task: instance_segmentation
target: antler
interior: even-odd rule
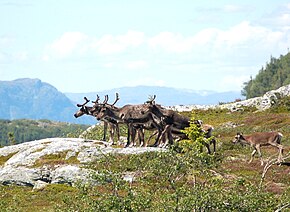
[[[84,97],[85,103],[81,104],[77,104],[77,107],[82,107],[86,105],[90,100],[87,99],[87,97]]]
[[[95,101],[91,101],[93,102],[91,103],[98,104],[100,99],[99,95],[97,95],[97,97]]]
[[[147,104],[151,104],[151,105],[156,103],[154,101],[156,97],[156,95],[152,96],[154,97],[150,96],[148,101],[146,101]]]
[[[105,95],[105,99],[103,103],[104,104],[106,104],[108,101],[108,95]]]
[[[120,94],[116,93],[116,98],[113,104],[112,105],[112,106],[116,104],[116,103],[120,98],[119,99],[119,95]]]

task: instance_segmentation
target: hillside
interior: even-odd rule
[[[249,81],[244,83],[244,87],[242,91],[243,95],[246,96],[247,99],[250,98],[261,96],[267,92],[268,91],[273,90],[285,85],[290,84],[290,53],[289,53],[285,55],[280,55],[280,57],[279,58],[275,58],[271,56],[270,60],[265,66],[260,69],[258,73],[254,78],[252,76]]]
[[[22,143],[30,141],[37,140],[44,138],[63,137],[67,137],[71,134],[72,135],[77,135],[81,132],[89,127],[89,125],[73,124],[65,122],[59,122],[48,120],[36,120],[19,119],[15,120],[0,120],[0,146],[5,146],[9,145]]]
[[[0,119],[6,119],[10,120],[19,119],[47,119],[57,121],[77,123],[95,123],[94,119],[90,117],[84,117],[81,119],[76,119],[72,116],[78,108],[62,93],[58,91],[55,87],[38,79],[23,78],[11,81],[0,81]]]
[[[289,164],[290,142],[290,121],[289,110],[278,111],[270,109],[254,112],[252,107],[244,110],[232,112],[224,109],[194,110],[193,114],[195,118],[201,119],[206,123],[212,124],[215,128],[214,135],[218,140],[217,152],[213,155],[201,153],[187,143],[179,143],[186,146],[176,146],[171,149],[164,149],[148,147],[140,147],[124,148],[109,146],[107,142],[96,141],[92,136],[85,139],[73,138],[49,138],[6,147],[0,149],[0,177],[2,197],[0,201],[0,210],[7,211],[162,211],[187,211],[192,208],[198,211],[273,211],[284,208],[286,212],[290,205],[290,168]],[[251,164],[248,163],[252,149],[241,145],[234,145],[231,141],[238,132],[250,133],[256,131],[270,131],[272,130],[282,132],[284,136],[282,142],[285,147],[284,151],[285,163],[280,166],[273,164],[265,174],[264,169],[269,161],[277,157],[277,150],[272,147],[262,147],[262,152],[265,166],[261,166],[257,156]]]

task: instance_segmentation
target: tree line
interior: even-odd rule
[[[88,125],[84,125],[74,124],[62,122],[57,122],[44,119],[45,120],[35,120],[19,119],[17,120],[0,120],[0,145],[3,146],[11,145],[39,139],[54,137],[66,137],[72,134],[79,133],[88,128]]]
[[[247,99],[250,98],[261,96],[267,92],[268,91],[277,89],[282,86],[284,86],[290,84],[290,53],[289,53],[284,56],[282,54],[278,59],[271,56],[270,60],[271,61],[266,63],[266,66],[261,68],[255,78],[251,77],[249,81],[244,83],[244,87],[242,91],[242,95],[246,97]]]

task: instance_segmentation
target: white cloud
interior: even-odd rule
[[[133,70],[137,69],[141,69],[144,68],[148,66],[147,62],[143,60],[135,60],[137,61],[132,61],[126,62],[124,66],[126,67],[124,68],[131,69],[135,69]]]
[[[217,28],[206,28],[190,36],[186,36],[180,33],[168,32],[161,32],[151,37],[145,36],[144,32],[134,31],[130,30],[124,34],[114,36],[110,34],[105,35],[99,38],[91,37],[79,32],[69,32],[65,33],[58,39],[48,46],[42,59],[46,61],[56,56],[60,57],[79,56],[81,53],[91,57],[98,57],[98,61],[99,65],[106,68],[139,69],[148,67],[148,63],[155,67],[159,66],[168,67],[173,63],[178,64],[179,67],[190,67],[189,64],[210,64],[214,66],[224,65],[233,67],[240,66],[244,67],[256,65],[267,58],[276,53],[280,54],[287,50],[290,41],[289,30],[272,30],[268,28],[260,26],[255,26],[247,22],[242,22],[225,30],[221,30]]]
[[[253,10],[253,7],[252,6],[244,5],[239,5],[227,4],[229,5],[224,5],[222,9],[222,11],[230,13],[243,12],[248,12]]]
[[[110,62],[108,63],[103,64],[103,67],[108,68],[112,68],[114,65],[114,63]]]
[[[16,60],[20,61],[24,61],[28,59],[28,52],[24,51],[20,52],[17,52],[14,57],[15,57]]]
[[[14,42],[15,40],[16,39],[12,36],[7,35],[4,35],[0,36],[0,47],[3,46],[8,46]]]
[[[50,60],[50,57],[47,55],[43,55],[41,58],[41,60],[46,62]]]
[[[121,54],[131,49],[142,54],[146,49],[151,55],[157,54],[160,56],[170,54],[198,55],[202,53],[201,55],[207,54],[209,56],[214,55],[220,58],[238,51],[252,52],[252,50],[257,52],[266,50],[264,48],[273,48],[280,46],[286,45],[290,38],[287,31],[274,31],[265,27],[251,25],[249,22],[242,22],[226,30],[222,30],[215,28],[210,28],[204,29],[191,36],[185,36],[180,33],[166,32],[161,32],[151,37],[146,37],[144,33],[130,30],[125,34],[114,36],[110,34],[105,35],[100,38],[90,38],[85,34],[78,32],[69,32],[65,33],[51,44],[47,46],[44,58],[48,59],[54,55],[61,57],[71,56],[74,53],[92,54],[91,50],[97,52],[101,55]],[[288,15],[284,18],[287,19]]]
[[[290,19],[290,12],[288,11],[287,13],[283,13],[279,15],[276,19],[276,24],[287,27],[289,27]]]
[[[170,53],[182,53],[190,51],[193,47],[194,41],[193,37],[189,37],[185,38],[182,34],[177,34],[170,32],[162,32],[157,35],[153,37],[148,39],[148,43],[149,47],[156,50],[156,49],[160,48]]]
[[[144,41],[145,37],[143,32],[131,31],[130,29],[126,34],[122,35],[115,36],[111,35],[105,35],[103,36],[99,39],[95,39],[95,42],[91,45],[93,49],[96,49],[98,53],[103,54],[111,54],[124,52],[126,50],[131,47],[136,48],[141,45]]]
[[[186,55],[190,54],[196,57],[208,57],[208,59],[212,59],[227,60],[229,56],[236,54],[253,56],[253,52],[258,54],[267,50],[266,54],[269,54],[270,49],[277,49],[287,44],[288,39],[289,41],[289,35],[284,31],[274,31],[264,27],[251,25],[249,22],[242,22],[226,30],[222,30],[215,28],[209,28],[202,30],[191,36],[186,37],[178,33],[166,32],[162,32],[152,38],[148,38],[148,45],[153,52],[166,53],[182,54]],[[209,58],[212,54],[215,58]],[[278,50],[282,53],[282,48]]]
[[[276,29],[276,28],[280,29],[284,29],[289,30],[290,26],[289,27],[290,17],[290,3],[282,5],[269,13],[265,14],[259,21],[260,24],[266,26],[270,28]]]
[[[229,75],[222,77],[223,78],[219,81],[218,88],[219,91],[229,91],[234,90],[238,91],[242,90],[243,86],[243,83],[249,80],[249,76],[245,76],[243,75],[239,76],[235,75]]]
[[[86,47],[85,43],[84,42],[87,38],[88,37],[84,34],[80,32],[65,32],[60,38],[55,40],[52,44],[48,45],[45,50],[45,54],[43,57],[44,59],[48,59],[55,56],[62,58],[66,57],[72,54],[74,50],[78,49],[80,52],[84,52]]]

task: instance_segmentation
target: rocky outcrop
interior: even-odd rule
[[[88,182],[93,183],[97,183],[90,177],[95,171],[85,168],[85,164],[92,162],[103,156],[105,154],[113,153],[128,154],[136,154],[151,151],[165,151],[159,148],[145,147],[123,148],[113,148],[108,143],[100,141],[77,138],[48,138],[40,140],[33,141],[11,146],[7,146],[0,149],[0,156],[2,163],[0,167],[0,182],[3,184],[13,184],[29,186],[33,186],[36,188],[41,188],[47,184],[52,183],[61,183],[73,185],[80,182],[84,183]],[[62,155],[64,163],[56,163],[55,165],[42,163],[45,158],[54,156]]]
[[[244,107],[254,107],[258,109],[256,110],[265,110],[269,108],[273,105],[281,98],[288,96],[290,96],[290,85],[286,85],[279,88],[280,89],[270,91],[266,93],[262,96],[249,99],[226,104],[216,105],[179,105],[170,107],[170,109],[176,110],[181,112],[182,111],[190,111],[194,109],[200,109],[204,110],[213,109],[227,109],[231,111],[236,111],[243,110]]]

